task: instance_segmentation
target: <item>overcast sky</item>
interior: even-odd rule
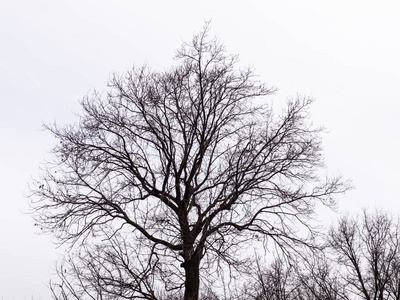
[[[49,292],[45,286],[51,276],[53,263],[62,250],[54,247],[49,236],[37,235],[30,216],[25,214],[27,206],[28,183],[38,176],[40,163],[51,157],[49,152],[56,141],[48,132],[42,130],[42,123],[72,123],[80,111],[79,100],[92,90],[104,91],[111,72],[124,72],[133,66],[146,63],[154,69],[165,69],[174,63],[172,57],[183,40],[188,40],[202,28],[205,20],[212,20],[212,35],[218,36],[230,53],[239,54],[242,64],[254,66],[263,81],[278,88],[279,92],[269,99],[275,103],[285,102],[287,98],[299,94],[316,98],[312,113],[313,123],[325,126],[324,145],[328,171],[352,179],[356,189],[339,198],[340,211],[358,212],[363,207],[381,207],[396,213],[399,211],[398,184],[400,165],[400,38],[400,4],[396,1],[341,0],[329,1],[321,0],[173,1],[31,0],[2,1],[0,7],[0,195],[0,299],[49,299]]]

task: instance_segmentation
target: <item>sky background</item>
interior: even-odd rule
[[[154,69],[166,69],[174,63],[173,57],[177,48],[202,28],[206,20],[212,20],[211,36],[216,34],[225,45],[229,53],[238,54],[243,65],[252,65],[263,81],[278,88],[279,92],[268,98],[277,105],[298,94],[315,98],[311,117],[314,123],[327,127],[323,142],[328,172],[352,179],[356,189],[339,198],[339,211],[357,213],[364,207],[379,207],[394,213],[399,212],[398,183],[400,164],[400,74],[400,5],[398,1],[340,0],[313,0],[291,1],[283,0],[179,1],[67,0],[16,0],[0,2],[0,283],[0,299],[50,299],[46,285],[51,277],[53,263],[65,250],[56,248],[49,236],[39,235],[30,216],[25,213],[28,209],[26,197],[29,193],[28,184],[40,175],[40,164],[51,157],[50,151],[56,140],[41,127],[43,123],[73,123],[80,110],[79,100],[95,89],[101,92],[106,90],[106,83],[112,72],[122,73],[135,65],[147,64]],[[328,220],[338,215],[332,214],[320,218]]]

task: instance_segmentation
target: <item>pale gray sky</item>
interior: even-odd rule
[[[292,0],[178,1],[68,0],[13,0],[0,3],[0,187],[0,299],[49,299],[49,293],[45,286],[50,277],[53,262],[62,250],[56,249],[48,236],[36,235],[32,219],[21,212],[27,211],[27,184],[38,175],[40,163],[50,157],[48,153],[55,141],[49,133],[42,131],[41,123],[64,123],[76,120],[74,113],[80,111],[78,100],[93,89],[104,91],[110,72],[122,72],[135,65],[146,63],[154,69],[167,68],[174,62],[172,58],[177,47],[201,29],[205,20],[212,20],[212,33],[221,39],[229,52],[239,54],[243,64],[253,65],[264,81],[279,88],[279,93],[269,98],[276,103],[286,101],[286,97],[298,94],[311,96],[316,99],[312,112],[313,123],[325,125],[329,132],[324,137],[326,160],[329,172],[340,173],[353,180],[356,189],[340,198],[339,209],[356,212],[363,206],[379,206],[395,213],[399,212],[398,195],[398,173],[400,169],[400,38],[400,5],[398,1],[340,0]]]

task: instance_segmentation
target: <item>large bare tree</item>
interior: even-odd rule
[[[136,68],[121,77],[116,75],[111,79],[107,94],[94,93],[82,100],[83,111],[78,124],[62,127],[48,126],[60,143],[54,148],[55,162],[47,164],[47,172],[37,183],[32,200],[37,222],[43,229],[53,232],[60,242],[70,242],[78,251],[65,261],[65,269],[61,269],[62,284],[53,286],[54,294],[72,298],[107,299],[156,299],[160,293],[183,296],[187,300],[198,299],[201,283],[214,283],[221,277],[232,276],[248,263],[246,250],[256,243],[264,246],[273,244],[287,252],[297,244],[306,244],[313,230],[309,222],[316,204],[334,205],[333,194],[345,191],[347,187],[339,178],[319,178],[323,164],[321,153],[320,128],[312,128],[307,111],[312,100],[299,97],[289,101],[280,114],[275,115],[265,98],[276,90],[258,81],[251,68],[242,70],[237,68],[237,57],[227,54],[218,40],[208,38],[208,26],[177,52],[178,65],[165,72],[150,71],[146,68]]]

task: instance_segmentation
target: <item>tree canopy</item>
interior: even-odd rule
[[[53,150],[55,161],[46,165],[47,170],[33,190],[32,204],[38,225],[54,233],[60,242],[69,242],[77,251],[64,262],[61,283],[53,285],[54,294],[63,299],[158,299],[161,291],[170,295],[183,295],[184,299],[197,299],[210,283],[221,282],[227,275],[230,279],[249,266],[251,253],[246,250],[257,244],[265,247],[272,244],[288,254],[297,244],[307,245],[314,231],[309,220],[315,211],[316,202],[334,206],[334,195],[345,191],[349,186],[339,178],[319,178],[323,167],[320,128],[312,127],[308,112],[312,99],[298,97],[289,101],[281,114],[275,114],[266,98],[276,90],[260,82],[252,69],[238,69],[238,56],[228,55],[218,39],[209,39],[207,26],[188,43],[184,43],[176,55],[177,65],[166,71],[154,72],[145,67],[135,68],[123,75],[113,75],[106,93],[93,93],[82,100],[83,112],[77,124],[61,127],[47,126],[59,141]]]

